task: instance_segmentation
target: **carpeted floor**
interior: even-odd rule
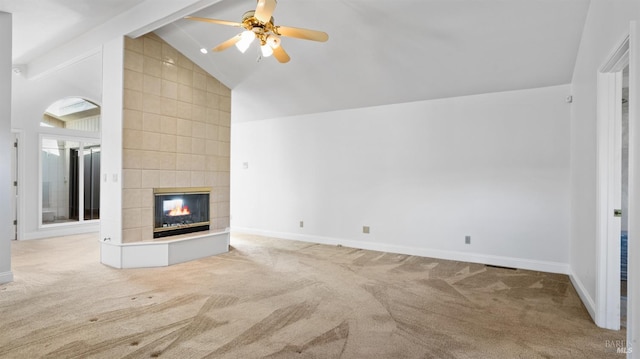
[[[97,234],[12,243],[15,282],[0,287],[0,358],[345,358],[590,358],[623,357],[615,352],[615,342],[624,340],[626,333],[600,329],[594,325],[566,276],[528,271],[486,267],[481,265],[234,234],[231,239],[232,249],[226,254],[164,268],[119,270],[100,265]]]

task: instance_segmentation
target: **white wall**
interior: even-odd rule
[[[630,21],[639,18],[640,6],[639,1],[623,0],[616,1],[595,0],[591,1],[572,80],[572,91],[574,98],[571,114],[571,163],[572,173],[571,192],[572,208],[571,227],[572,237],[570,255],[574,279],[586,297],[587,306],[593,305],[596,293],[596,171],[597,152],[596,129],[597,75],[599,69],[629,33]]]
[[[232,124],[232,229],[277,235],[281,237],[432,256],[567,273],[569,257],[569,105],[564,102],[570,88],[566,85],[554,87],[393,105]],[[371,234],[362,234],[362,226],[370,226]],[[465,235],[471,235],[471,245],[464,245]],[[304,228],[299,228],[299,221],[304,221]]]
[[[120,36],[109,41],[103,45],[103,61],[104,65],[103,78],[104,89],[101,127],[103,136],[101,162],[101,173],[103,177],[100,188],[101,204],[101,217],[100,238],[111,243],[122,243],[122,184],[123,138],[123,97],[124,89],[123,85],[124,61],[124,37]]]
[[[11,89],[12,73],[11,69],[12,39],[12,18],[11,14],[0,12],[0,198],[4,204],[11,203],[10,201],[13,191],[11,180],[11,161],[10,157],[12,153],[11,120]],[[0,218],[2,222],[0,224],[0,283],[10,282],[14,279],[11,270],[11,238],[13,237],[11,233],[13,227],[12,223],[11,206],[4,205],[0,207]]]
[[[23,137],[20,145],[20,149],[23,161],[19,164],[21,185],[20,190],[19,239],[29,239],[63,235],[99,230],[99,224],[54,226],[46,228],[38,228],[38,214],[40,210],[38,199],[41,188],[38,177],[39,171],[39,135],[44,134],[71,134],[86,138],[99,138],[99,133],[94,134],[83,131],[66,130],[55,128],[40,127],[40,123],[46,108],[54,102],[62,98],[72,96],[85,98],[100,104],[102,91],[102,68],[101,53],[97,51],[91,55],[45,76],[33,80],[23,76],[14,76],[12,90],[12,106],[11,125],[13,129],[21,131]]]

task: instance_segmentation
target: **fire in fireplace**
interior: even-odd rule
[[[158,188],[154,189],[154,238],[157,238],[200,231],[209,230],[210,226],[209,203],[210,191],[210,187],[200,187],[198,188]]]
[[[171,200],[165,200],[163,203],[163,210],[168,214],[166,215],[171,217],[175,216],[181,216],[190,215],[191,213],[189,210],[188,206],[184,205],[184,199],[173,199]]]

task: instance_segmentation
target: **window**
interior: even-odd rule
[[[79,139],[74,140],[51,137],[44,135],[41,140],[41,167],[42,185],[41,196],[42,202],[41,221],[43,225],[96,220],[100,218],[100,144],[91,140],[87,141]]]

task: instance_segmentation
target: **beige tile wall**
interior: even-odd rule
[[[123,145],[123,243],[153,240],[153,187],[211,187],[211,228],[220,230],[229,226],[230,172],[230,90],[153,33],[136,39],[125,38]]]

